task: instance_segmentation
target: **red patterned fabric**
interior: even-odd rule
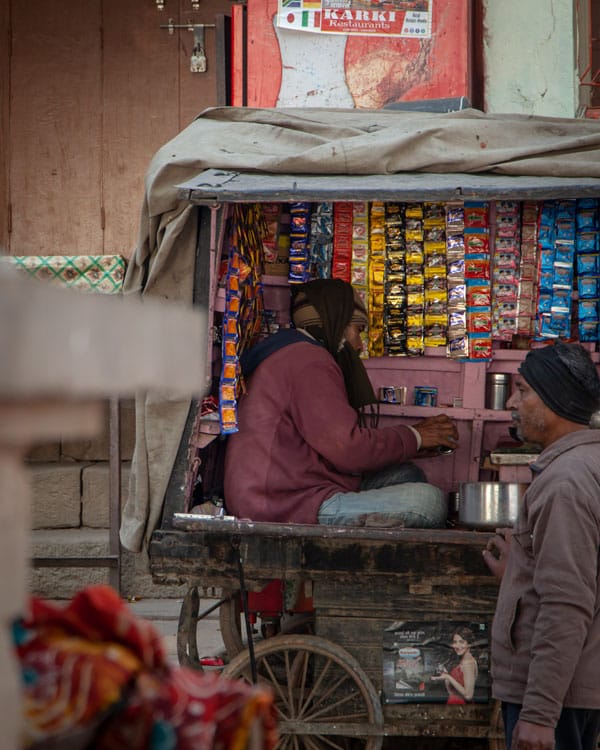
[[[265,750],[274,748],[277,738],[272,695],[265,689],[184,668],[173,668],[167,663],[161,637],[149,622],[137,618],[115,592],[107,586],[93,586],[82,591],[64,609],[37,599],[32,601],[30,618],[17,629],[17,649],[24,680],[24,704],[26,727],[24,746],[28,747],[87,728],[90,735],[81,747],[92,746],[98,750],[209,750],[244,750],[252,727],[257,721],[261,727]]]

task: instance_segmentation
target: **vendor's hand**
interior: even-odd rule
[[[511,750],[554,750],[555,744],[555,732],[553,728],[538,725],[520,719],[515,726],[512,737]]]
[[[421,439],[421,449],[430,449],[439,446],[445,446],[449,448],[457,448],[458,432],[455,424],[446,414],[442,414],[425,419],[411,426],[420,433]]]
[[[495,534],[488,542],[482,553],[485,561],[492,574],[501,580],[505,570],[512,537],[512,528],[497,528]]]

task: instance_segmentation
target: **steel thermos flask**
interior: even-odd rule
[[[503,410],[510,395],[511,376],[507,373],[488,373],[486,380],[486,394],[485,405],[487,409],[498,410]]]

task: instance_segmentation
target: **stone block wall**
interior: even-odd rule
[[[34,447],[27,458],[27,469],[30,480],[32,500],[32,557],[90,557],[106,555],[109,549],[109,436],[107,407],[106,430],[94,440],[61,442]],[[69,598],[86,585],[109,582],[109,567],[32,567],[30,574],[30,589],[32,594],[51,599]],[[121,594],[125,597],[179,598],[185,593],[185,588],[159,585],[153,583],[147,567],[147,557],[121,551]],[[128,494],[129,477],[135,439],[135,413],[133,400],[127,400],[120,403],[121,483],[121,507],[125,504]]]

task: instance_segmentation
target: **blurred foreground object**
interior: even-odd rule
[[[205,313],[188,305],[163,301],[159,299],[147,300],[132,296],[89,294],[38,283],[21,272],[0,264],[0,399],[20,397],[104,398],[114,394],[132,396],[141,390],[161,392],[171,399],[202,393],[204,389],[204,369],[207,333]]]
[[[70,439],[90,437],[102,431],[105,399],[142,390],[166,392],[171,400],[197,394],[203,385],[206,329],[206,315],[187,306],[113,296],[83,294],[42,284],[0,263],[0,565],[5,573],[0,579],[0,719],[3,750],[17,749],[20,735],[21,692],[16,661],[10,643],[11,623],[26,612],[26,584],[29,561],[30,495],[22,459],[33,444],[61,438]]]
[[[117,750],[126,746],[129,750],[192,750],[259,747],[269,750],[276,745],[275,717],[272,695],[267,689],[168,664],[160,636],[150,623],[138,618],[110,587],[101,585],[85,588],[64,608],[33,599],[30,617],[14,628],[25,687],[25,748],[46,748],[59,741],[70,748],[94,747],[98,750]],[[257,733],[261,738],[260,745],[250,745]]]

